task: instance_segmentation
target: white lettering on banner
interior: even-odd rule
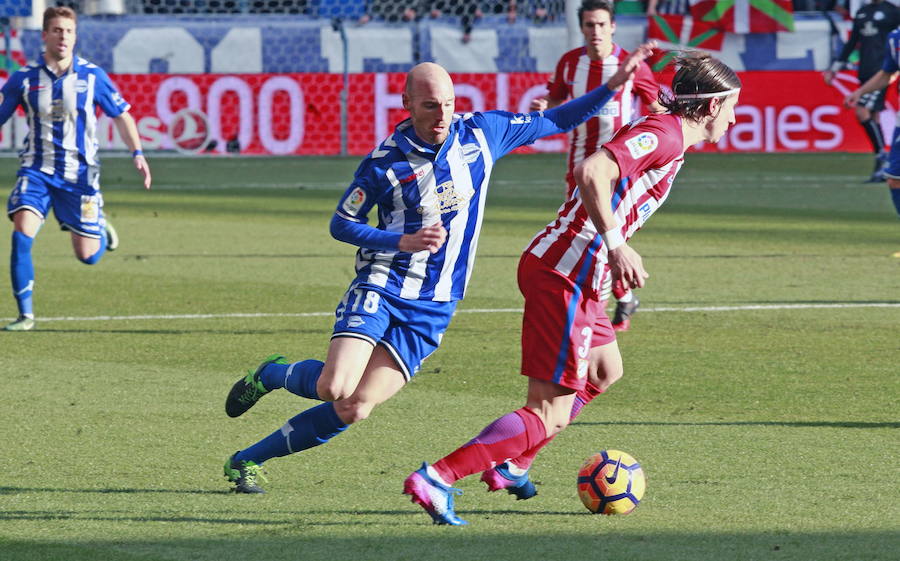
[[[211,51],[210,69],[212,73],[261,73],[263,69],[262,41],[260,27],[235,27],[230,29],[226,35]]]
[[[792,105],[781,108],[766,106],[761,109],[750,104],[736,107],[735,112],[738,121],[730,130],[726,140],[737,150],[774,152],[781,148],[789,150],[806,150],[810,148],[810,138],[797,138],[792,135],[801,135],[809,137],[812,132],[822,133],[829,136],[812,140],[812,147],[822,150],[833,149],[841,145],[844,139],[843,129],[837,124],[825,121],[826,116],[837,116],[841,110],[836,106],[830,105],[819,106],[811,111],[805,107]]]
[[[222,99],[228,91],[237,95],[239,108],[238,141],[241,147],[246,147],[252,142],[254,135],[253,102],[253,94],[251,88],[246,82],[239,78],[229,76],[221,78],[215,81],[210,88],[208,94],[206,115],[209,122],[211,139],[217,140],[215,149],[220,153],[224,153],[226,149],[226,142],[233,139],[223,139],[221,131],[221,111]]]
[[[470,99],[472,112],[485,112],[485,98],[483,92],[476,86],[469,84],[454,84],[454,92],[456,96],[458,104],[460,98]]]
[[[258,95],[259,103],[259,139],[268,152],[279,155],[294,153],[302,143],[304,134],[304,123],[305,103],[303,93],[298,83],[288,77],[278,76],[267,80],[263,85]],[[277,92],[286,92],[290,101],[289,111],[291,123],[289,137],[283,141],[275,138],[272,128],[273,119],[272,114],[273,99]]]
[[[165,60],[168,64],[167,73],[204,73],[205,54],[202,46],[185,28],[175,27],[156,27],[154,28],[131,28],[113,48],[113,66],[110,71],[114,73],[150,73],[150,62],[155,59]]]
[[[168,127],[175,113],[183,108],[187,108],[199,111],[203,111],[200,89],[191,79],[182,77],[172,77],[163,81],[157,90],[156,99],[156,113],[160,121]],[[181,106],[174,110],[171,106],[171,97],[176,92],[180,92],[185,95],[187,102],[186,106]],[[166,149],[173,149],[174,145],[168,135],[164,135],[160,147]]]
[[[303,141],[305,129],[305,99],[299,84],[294,80],[285,76],[274,76],[266,80],[255,98],[251,87],[242,79],[232,76],[225,76],[213,82],[204,102],[199,86],[187,77],[171,77],[160,83],[156,93],[156,116],[146,116],[138,119],[138,128],[147,149],[175,149],[170,134],[165,134],[176,113],[184,109],[191,109],[202,113],[206,116],[210,129],[210,138],[216,140],[216,151],[225,152],[228,139],[222,139],[222,103],[225,96],[232,94],[238,97],[238,141],[242,149],[250,145],[257,134],[264,149],[273,154],[293,154],[299,149]],[[289,103],[289,136],[284,139],[276,138],[273,129],[273,109],[275,97],[278,92],[286,92]],[[173,108],[172,99],[175,94],[182,94],[186,99],[186,103]],[[258,120],[253,117],[258,107]]]
[[[387,75],[383,73],[376,73],[374,77],[374,109],[375,113],[374,118],[375,125],[374,132],[373,146],[376,146],[384,140],[392,132],[391,128],[392,124],[388,122],[389,112],[392,109],[402,109],[402,95],[398,93],[395,94],[388,91],[388,84]]]

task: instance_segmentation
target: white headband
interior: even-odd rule
[[[676,94],[676,99],[703,99],[726,96],[739,92],[741,88],[732,89],[720,92],[703,93],[691,94]]]

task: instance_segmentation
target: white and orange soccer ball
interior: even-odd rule
[[[604,450],[588,457],[578,472],[578,494],[586,508],[593,513],[610,515],[617,514],[628,514],[638,505],[644,494],[646,484],[643,471],[639,463],[629,454],[616,450]]]

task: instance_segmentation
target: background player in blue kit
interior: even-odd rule
[[[884,55],[882,67],[878,72],[856,90],[847,96],[844,104],[851,108],[866,94],[886,88],[900,72],[900,29],[891,32],[887,39],[887,47]],[[892,201],[898,216],[900,216],[900,125],[894,130],[888,165],[884,171],[890,190]],[[900,257],[900,253],[894,255]]]
[[[337,307],[333,333],[325,362],[310,360],[292,363],[275,354],[235,384],[226,399],[226,414],[237,418],[267,393],[279,387],[306,398],[326,401],[295,416],[268,437],[226,459],[224,474],[242,494],[264,492],[256,480],[263,461],[321,445],[354,423],[366,418],[372,410],[398,392],[438,346],[471,275],[490,175],[495,161],[515,148],[570,129],[594,114],[631,75],[653,46],[649,44],[638,48],[606,85],[549,111],[519,114],[497,111],[456,115],[452,79],[442,67],[432,63],[417,64],[408,74],[402,102],[411,115],[361,163],[330,224],[333,237],[358,246],[355,279]],[[377,205],[378,227],[368,226],[368,215]]]
[[[23,67],[11,76],[0,92],[0,125],[6,122],[20,104],[26,111],[29,129],[24,148],[20,153],[20,166],[16,184],[9,197],[7,210],[14,227],[10,268],[13,292],[18,308],[18,318],[4,328],[8,331],[28,331],[35,327],[32,297],[34,286],[34,270],[31,251],[34,240],[51,207],[62,229],[70,232],[74,253],[79,260],[87,264],[97,264],[107,247],[118,242],[105,221],[99,182],[99,172],[96,106],[113,119],[119,133],[133,155],[135,166],[143,176],[144,187],[149,190],[151,183],[150,168],[141,152],[141,143],[134,120],[128,112],[129,106],[101,68],[73,54],[76,37],[76,13],[68,7],[51,7],[44,11],[42,38],[45,50],[36,63]]]

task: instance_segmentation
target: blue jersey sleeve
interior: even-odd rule
[[[330,225],[330,233],[336,239],[360,247],[378,250],[398,250],[401,233],[388,232],[368,225],[368,214],[383,194],[384,172],[377,164],[377,160],[369,157],[361,163],[350,186],[345,192],[339,203]]]
[[[605,103],[615,94],[604,85],[559,106],[544,112],[534,112],[527,114],[516,114],[500,111],[492,111],[481,114],[482,124],[490,133],[488,137],[492,143],[491,148],[498,158],[521,146],[529,144],[540,138],[566,132],[587,120],[606,104]]]
[[[130,104],[126,101],[118,91],[105,71],[97,67],[95,73],[96,76],[94,98],[95,104],[99,105],[104,114],[112,118],[118,117],[130,108]]]
[[[9,78],[0,91],[0,125],[5,124],[8,119],[12,116],[22,99],[22,89],[25,72],[16,72]]]

